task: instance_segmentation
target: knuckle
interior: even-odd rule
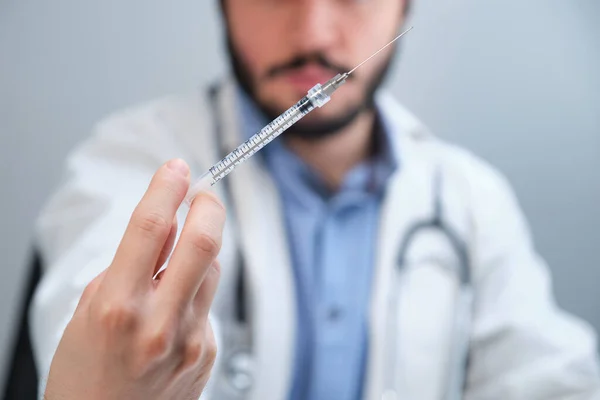
[[[192,365],[198,363],[202,356],[204,350],[201,342],[196,339],[191,339],[186,342],[184,347],[184,351],[183,356],[186,361],[185,364]]]
[[[200,376],[208,377],[211,373],[213,367],[216,361],[217,352],[217,348],[215,344],[206,345],[200,365],[200,371],[199,369]]]
[[[138,313],[134,307],[125,303],[111,303],[107,302],[101,305],[98,318],[101,325],[104,329],[110,330],[127,331],[133,329],[137,323],[138,319]]]
[[[132,219],[132,223],[143,233],[152,237],[165,237],[169,234],[171,226],[171,222],[162,215],[156,212],[144,213],[136,211]]]
[[[206,332],[204,342],[204,355],[205,363],[211,365],[215,362],[217,354],[217,343],[212,328],[209,323]]]
[[[178,371],[181,372],[189,370],[194,370],[199,371],[201,376],[204,376],[209,374],[216,359],[216,346],[196,335],[185,340],[182,346],[180,347],[181,353],[179,354],[180,360]]]
[[[197,358],[193,359],[198,372],[198,376],[205,378],[209,376],[214,365],[216,361],[217,353],[217,347],[213,337],[211,335],[205,339],[200,346],[200,351]],[[191,358],[187,359],[186,366],[190,368],[192,360]]]
[[[211,337],[207,339],[204,350],[204,358],[206,363],[211,365],[215,362],[217,355],[217,351],[218,351],[216,342],[212,336]]]
[[[219,240],[218,240],[209,234],[203,232],[195,235],[190,239],[191,244],[200,256],[207,257],[213,259],[218,255],[221,246]]]
[[[140,340],[141,353],[145,360],[151,360],[159,358],[168,353],[171,348],[171,335],[168,329],[159,329],[147,335]]]

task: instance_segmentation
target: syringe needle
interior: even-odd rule
[[[400,34],[391,41],[377,51],[350,71],[346,74],[349,75],[353,73],[353,72],[373,58],[386,48],[399,39],[414,28],[414,27],[411,26],[410,28]]]

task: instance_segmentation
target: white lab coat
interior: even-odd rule
[[[464,399],[588,399],[598,395],[600,388],[595,338],[589,326],[560,311],[552,298],[550,278],[546,266],[535,252],[526,223],[508,183],[498,172],[466,151],[433,137],[417,120],[386,94],[378,95],[380,109],[392,123],[401,169],[392,177],[383,203],[369,321],[370,342],[364,399],[379,400],[387,388],[383,378],[392,371],[397,399],[438,399],[446,397],[450,365],[449,354],[455,343],[451,333],[453,309],[458,287],[456,276],[442,264],[455,256],[435,238],[435,233],[420,239],[411,252],[411,264],[402,271],[394,267],[401,237],[414,222],[432,214],[432,181],[435,168],[443,171],[444,183],[442,196],[447,220],[467,243],[472,263],[474,306],[468,337],[469,356]],[[37,233],[45,264],[45,276],[37,291],[31,312],[33,344],[39,369],[45,376],[61,335],[86,284],[110,263],[130,215],[156,169],[169,158],[182,157],[189,162],[196,177],[220,157],[215,136],[214,116],[204,93],[196,91],[184,95],[169,97],[113,115],[97,126],[94,134],[68,158],[66,179],[40,215]],[[232,325],[232,303],[236,270],[236,248],[245,256],[253,356],[253,385],[248,399],[284,400],[291,386],[296,313],[293,277],[277,191],[264,165],[252,158],[229,176],[231,217],[227,223],[221,255],[222,279],[212,313],[219,339],[219,357],[206,398],[238,399],[227,387],[224,358],[228,353],[228,331]],[[225,146],[236,146],[241,139],[233,98],[233,84],[229,82],[222,86],[217,99]],[[397,317],[397,334],[391,347],[384,337],[389,330],[390,311]]]

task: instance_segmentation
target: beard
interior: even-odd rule
[[[338,115],[317,120],[302,120],[288,129],[286,135],[313,141],[329,137],[335,134],[351,124],[364,112],[373,111],[375,107],[375,94],[387,77],[397,51],[397,45],[391,54],[367,82],[365,93],[359,103],[350,107]],[[278,117],[285,109],[278,108],[261,100],[258,95],[257,83],[250,73],[250,69],[236,49],[228,32],[226,32],[227,49],[234,75],[241,88],[254,102],[266,118],[270,121]],[[348,72],[351,68],[333,63],[322,53],[310,54],[300,55],[285,63],[270,69],[267,74],[267,78],[273,77],[283,73],[299,69],[309,64],[316,64],[337,73]],[[353,79],[352,74],[348,79]]]

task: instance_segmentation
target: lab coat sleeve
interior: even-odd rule
[[[490,168],[484,166],[478,169],[483,174],[471,177],[474,245],[472,251],[475,298],[474,318],[465,398],[469,400],[484,399],[534,400],[541,399],[600,399],[600,378],[594,332],[588,325],[559,309],[553,298],[549,271],[541,258],[535,252],[527,225],[512,190],[504,178]]]
[[[144,193],[154,172],[163,162],[175,157],[189,158],[161,122],[152,118],[154,114],[144,110],[140,110],[113,117],[100,124],[93,135],[68,158],[65,180],[43,210],[37,224],[37,243],[42,256],[44,267],[43,278],[36,291],[30,312],[31,334],[35,358],[41,383],[41,396],[53,356],[63,332],[75,309],[81,294],[87,284],[110,264],[132,212]],[[178,215],[180,231],[183,224],[184,215]]]

